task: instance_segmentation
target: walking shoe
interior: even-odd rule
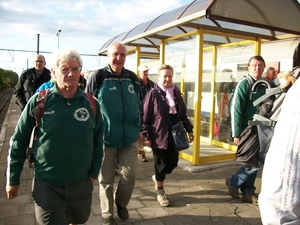
[[[138,154],[138,157],[141,162],[147,162],[148,161],[145,155],[146,154]]]
[[[152,179],[155,184],[155,189],[157,192],[157,188],[158,190],[156,179],[154,174],[152,177]]]
[[[253,192],[254,193],[244,196],[242,196],[241,200],[244,202],[248,203],[257,204],[258,202],[258,196]]]
[[[226,180],[226,184],[228,188],[228,192],[230,196],[234,199],[239,199],[239,194],[238,189],[234,188],[230,183],[230,179],[228,177]]]
[[[102,218],[102,225],[117,225],[117,224],[113,218]]]
[[[127,220],[129,218],[129,214],[127,208],[125,207],[123,207],[119,205],[116,203],[117,209],[117,213],[120,219],[125,220]]]
[[[157,190],[157,200],[161,206],[166,207],[170,205],[168,204],[170,204],[168,199],[164,191],[164,189],[159,189],[161,190]]]

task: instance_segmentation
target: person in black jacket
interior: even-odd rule
[[[51,78],[50,72],[51,71],[46,68],[45,67],[46,64],[45,57],[39,54],[35,56],[34,61],[34,67],[23,71],[15,87],[14,94],[16,100],[16,104],[18,104],[22,112],[29,99],[43,83],[49,81]]]
[[[138,68],[139,74],[139,78],[141,87],[139,95],[139,99],[142,107],[142,103],[144,98],[149,90],[154,87],[154,82],[148,78],[148,71],[149,69],[147,65],[140,65]],[[139,160],[143,162],[147,162],[148,161],[146,157],[143,143],[140,141],[139,145],[139,149],[138,156]]]

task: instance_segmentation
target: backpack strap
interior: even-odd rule
[[[50,92],[51,89],[47,89],[45,90],[41,90],[38,94],[37,98],[36,99],[36,105],[32,111],[31,114],[35,119],[35,122],[36,124],[33,129],[31,133],[28,149],[31,150],[32,148],[33,143],[36,138],[36,128],[38,127],[41,120],[41,118],[43,114],[46,103],[47,97]]]
[[[96,117],[97,113],[96,101],[97,100],[93,97],[94,96],[89,93],[85,93],[85,94],[89,100],[89,101],[91,104],[91,108],[93,112],[95,117]]]
[[[36,124],[37,127],[39,125],[41,118],[43,114],[46,103],[47,97],[50,92],[50,89],[45,89],[47,90],[41,90],[38,94],[37,98],[36,99],[36,107],[33,109],[32,114],[35,118]]]
[[[257,125],[262,126],[275,127],[276,123],[276,121],[272,120],[260,115],[256,114],[253,116],[253,120],[249,121],[248,125]]]
[[[253,79],[248,73],[245,77],[244,75],[245,80],[246,78],[250,87],[249,95],[249,99],[252,100],[252,89],[254,82],[253,83]]]

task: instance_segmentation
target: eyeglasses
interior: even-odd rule
[[[255,65],[251,65],[249,66],[256,68],[254,67],[258,67],[261,68],[265,66],[266,65],[260,64],[253,64]]]
[[[126,57],[126,54],[122,53],[114,52],[109,53],[115,58],[119,56],[119,57],[124,58]]]
[[[82,68],[80,67],[76,67],[78,68],[59,68],[59,69],[62,73],[63,74],[69,74],[70,72],[75,73],[79,73],[80,72]]]
[[[39,60],[34,61],[37,63],[44,63],[46,61]]]

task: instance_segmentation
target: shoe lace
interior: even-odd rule
[[[167,197],[164,191],[165,190],[159,190],[158,193],[163,200],[167,200]]]

